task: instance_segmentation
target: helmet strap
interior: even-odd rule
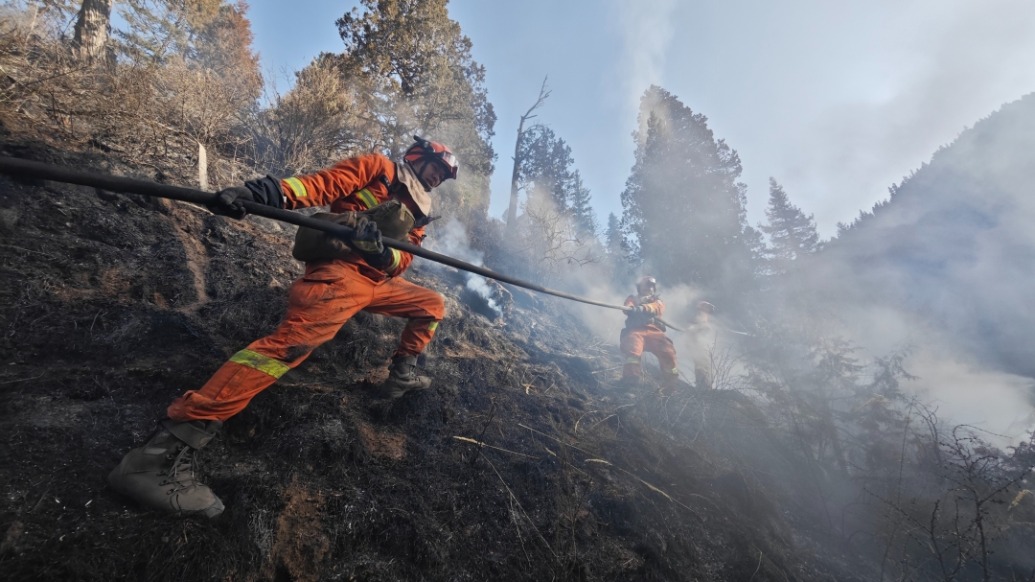
[[[428,162],[428,160],[426,156],[420,158],[416,161],[422,162],[419,169],[412,164],[409,160],[405,160],[405,162],[411,169],[414,175],[427,192],[428,191],[432,190],[425,180],[422,175],[424,167]]]

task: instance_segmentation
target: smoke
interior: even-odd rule
[[[906,363],[917,378],[903,383],[903,387],[919,397],[938,412],[939,416],[954,424],[966,424],[984,431],[982,437],[1000,447],[1016,445],[1035,429],[1035,413],[1025,395],[1035,389],[1035,379],[987,369],[961,360],[952,354],[937,353],[929,346],[909,358]]]
[[[489,307],[498,315],[502,315],[502,307],[493,295],[486,278],[472,274],[468,274],[467,279],[465,284],[466,288],[472,291],[484,299],[485,299]]]
[[[781,180],[790,192],[805,195],[819,225],[828,232],[835,222],[852,222],[858,209],[868,210],[874,203],[887,198],[887,188],[928,159],[932,151],[952,141],[965,128],[1001,105],[1005,100],[1017,98],[1035,88],[1028,70],[1035,47],[1035,37],[1029,33],[1035,25],[1035,4],[1021,0],[997,2],[995,8],[978,2],[918,2],[894,8],[904,12],[889,22],[885,42],[873,42],[872,50],[857,49],[857,53],[872,55],[854,64],[860,79],[872,78],[873,85],[860,87],[838,105],[824,106],[799,122],[798,129],[780,151]],[[882,71],[879,82],[874,70]],[[846,77],[844,83],[859,82]]]
[[[430,250],[479,266],[484,266],[483,259],[484,253],[471,248],[466,230],[462,223],[453,217],[449,217],[435,224],[434,235],[425,241],[425,246]],[[446,268],[438,263],[433,263],[439,267]]]
[[[484,253],[473,249],[470,244],[466,229],[460,221],[451,217],[446,219],[444,224],[436,224],[435,237],[429,237],[425,245],[429,250],[461,260],[479,267],[484,267]],[[497,314],[501,314],[501,307],[494,296],[485,277],[465,271],[459,271],[462,275],[465,287],[483,299]],[[454,271],[453,268],[430,261],[427,263],[434,269],[442,271]]]
[[[953,331],[953,327],[929,314],[899,306],[891,299],[897,296],[896,283],[901,274],[876,262],[870,262],[868,275],[886,283],[884,296],[864,295],[858,291],[867,285],[836,259],[818,262],[797,281],[800,288],[772,296],[775,301],[762,306],[764,310],[792,321],[812,337],[843,339],[856,350],[852,355],[863,367],[863,375],[872,371],[875,360],[902,353],[902,368],[914,378],[901,380],[900,389],[936,411],[943,422],[953,425],[967,424],[988,432],[982,437],[999,446],[1014,444],[1035,429],[1035,416],[1031,411],[1031,395],[1035,393],[1035,379],[1004,371],[999,363],[986,357],[973,346],[982,344],[983,338]],[[914,278],[904,283],[914,295],[932,294],[929,303],[945,303],[946,307],[959,300],[958,289],[930,288],[935,282]],[[971,316],[957,307],[949,310],[962,318]],[[797,293],[802,295],[798,303],[783,300]]]
[[[662,0],[652,3],[649,10],[644,10],[640,4],[625,2],[616,2],[614,8],[618,22],[622,25],[620,29],[624,48],[619,66],[621,73],[617,76],[627,100],[626,105],[628,111],[633,112],[638,110],[640,97],[649,85],[661,83],[666,62],[666,57],[670,51],[670,43],[674,35],[677,20],[673,16],[678,6],[677,0]]]

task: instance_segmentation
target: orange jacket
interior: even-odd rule
[[[637,314],[627,313],[628,318],[626,324],[626,328],[652,328],[660,331],[664,331],[656,321],[654,317],[661,317],[664,312],[664,305],[660,298],[656,295],[644,297],[638,297],[631,295],[624,301],[624,306],[629,307],[642,306],[646,307],[648,313],[642,314]]]
[[[289,177],[280,181],[281,192],[284,196],[284,208],[289,209],[329,205],[331,212],[363,211],[390,199],[389,188],[396,180],[396,164],[384,155],[373,153],[343,160],[332,167],[309,175]],[[358,264],[364,274],[374,279],[401,275],[413,261],[412,254],[391,248],[392,259],[385,269],[377,269],[367,264],[358,253],[341,260]],[[412,228],[408,234],[408,242],[419,245],[425,237],[425,230],[423,226]],[[397,187],[405,188],[401,183]]]

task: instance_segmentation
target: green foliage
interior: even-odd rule
[[[684,283],[707,289],[714,293],[737,294],[752,286],[753,269],[751,249],[753,236],[745,220],[745,185],[738,181],[741,171],[739,156],[721,140],[716,140],[703,115],[694,113],[674,96],[654,85],[643,95],[639,117],[640,128],[635,134],[637,145],[634,168],[621,197],[624,210],[623,225],[635,238],[634,252],[640,261],[650,266],[652,272],[669,284]]]
[[[450,184],[444,193],[458,209],[485,215],[488,203],[488,178],[491,174],[495,157],[490,142],[496,117],[484,86],[485,69],[471,58],[471,41],[463,35],[458,24],[449,18],[445,0],[363,0],[364,13],[355,8],[336,21],[346,50],[339,58],[340,72],[346,80],[361,79],[365,88],[363,110],[375,120],[380,133],[374,138],[393,154],[399,154],[412,143],[409,137],[415,133],[449,144],[461,161],[464,180],[458,184]]]
[[[587,235],[592,236],[596,236],[598,228],[595,215],[591,206],[590,191],[585,186],[577,169],[573,173],[571,194],[569,211],[578,229]]]
[[[819,248],[819,239],[814,220],[812,215],[807,215],[790,202],[782,187],[771,177],[769,183],[769,201],[766,213],[768,223],[760,226],[761,231],[768,237],[769,243],[764,250],[764,255],[768,265],[768,273],[775,275],[786,275],[795,263],[804,257],[815,253]]]
[[[571,184],[573,177],[572,167],[574,163],[570,148],[563,139],[558,138],[552,129],[542,124],[536,124],[522,132],[518,146],[517,157],[521,162],[518,168],[519,185],[528,191],[535,191],[552,199],[557,209],[563,211],[568,209],[570,204]]]
[[[578,231],[589,236],[595,236],[597,228],[590,200],[590,193],[583,183],[579,171],[575,169],[570,147],[547,126],[536,124],[522,132],[518,146],[517,158],[520,162],[518,169],[519,184],[529,193],[544,196],[551,200],[558,212],[569,217],[574,223]]]
[[[611,257],[616,257],[623,256],[624,244],[624,236],[622,230],[620,221],[614,213],[609,213],[607,226],[604,233],[605,248]]]
[[[194,59],[202,43],[197,42],[199,36],[220,17],[222,0],[126,0],[118,4],[120,17],[126,22],[126,27],[116,31],[116,35],[122,40],[122,51],[130,60],[163,62],[176,55],[188,60]]]
[[[365,114],[364,102],[365,85],[362,79],[345,80],[338,67],[339,60],[335,55],[323,54],[295,75],[295,84],[289,92],[283,95],[276,95],[271,106],[261,112],[254,131],[258,148],[257,163],[275,175],[288,175],[315,171],[351,155],[376,149],[379,145],[371,136],[381,135],[380,127]]]

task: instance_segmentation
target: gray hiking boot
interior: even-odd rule
[[[380,389],[380,393],[383,398],[393,399],[398,398],[411,391],[424,390],[431,386],[431,378],[417,374],[416,356],[408,356],[400,355],[394,357],[390,369],[389,377]]]
[[[216,518],[224,509],[224,505],[209,487],[197,480],[194,470],[194,453],[205,446],[215,435],[223,423],[216,421],[202,421],[180,422],[164,419],[160,427],[143,446],[132,450],[124,456],[120,463],[108,476],[108,483],[115,491],[134,500],[147,507],[179,515],[201,515],[208,518]]]

